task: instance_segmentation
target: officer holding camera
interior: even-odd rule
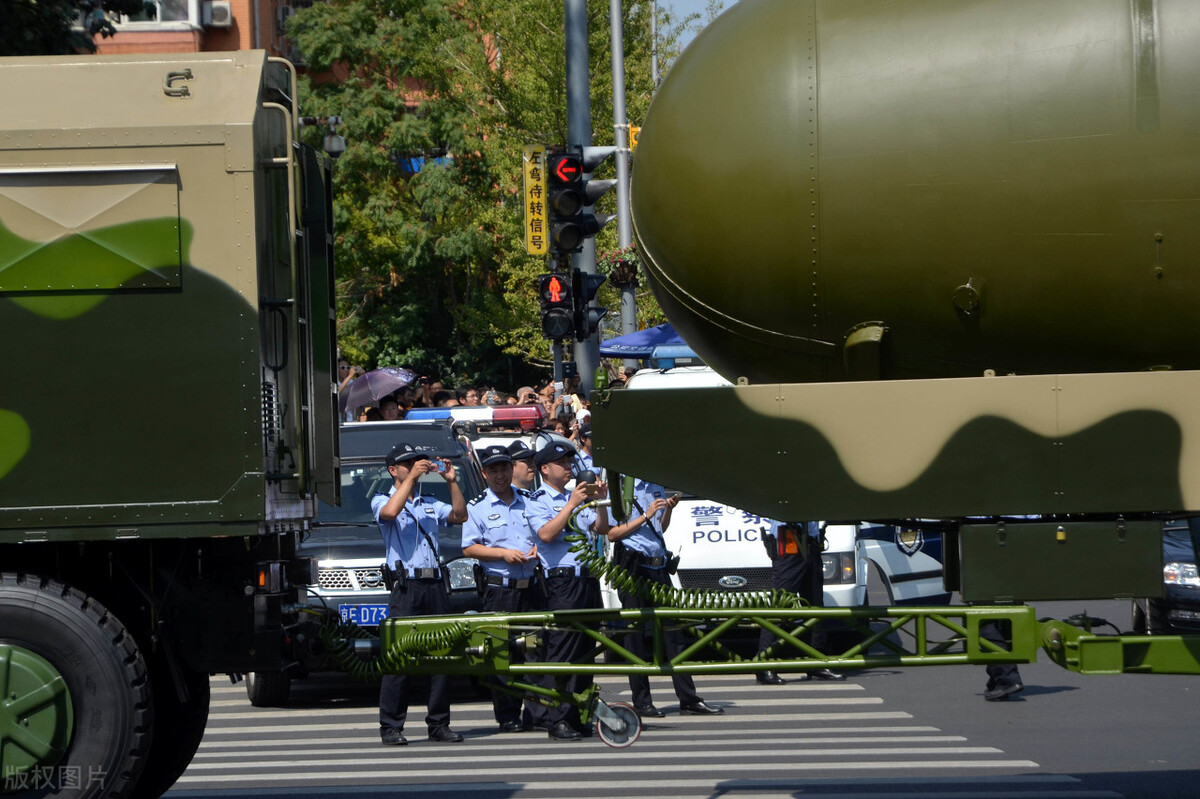
[[[634,486],[633,506],[636,516],[609,530],[608,540],[615,543],[613,560],[641,578],[665,585],[671,585],[670,577],[678,561],[666,547],[663,533],[670,524],[671,512],[679,500],[679,493],[668,497],[661,485],[638,479]],[[719,715],[725,710],[708,704],[697,694],[692,676],[675,674],[672,678],[673,686],[680,703],[680,714]],[[665,713],[653,705],[648,676],[630,674],[629,681],[636,710],[644,717],[663,717]],[[633,629],[627,640],[628,650],[641,658],[649,658],[651,643],[649,629]],[[678,629],[665,626],[663,635],[666,655],[671,658],[683,651],[684,643]],[[624,609],[654,606],[652,598],[642,593],[619,590],[618,595]]]
[[[550,610],[597,608],[601,606],[599,580],[581,564],[566,537],[572,515],[576,515],[576,523],[579,528],[598,535],[606,535],[609,529],[608,512],[589,509],[576,512],[587,501],[607,498],[607,486],[603,483],[586,482],[582,475],[572,491],[565,487],[572,477],[572,462],[577,452],[571,445],[560,441],[551,441],[537,451],[534,460],[542,479],[542,487],[533,493],[529,507],[529,518],[540,540],[539,557],[544,568],[549,592],[547,603]],[[572,662],[581,657],[591,646],[582,633],[557,630],[550,633],[546,645],[546,660],[552,662]],[[579,740],[584,733],[577,711],[567,704],[561,704],[546,711],[546,722],[551,740]],[[591,675],[576,674],[559,680],[565,690],[577,694],[589,689],[593,681]]]
[[[389,616],[443,615],[449,612],[445,567],[441,562],[438,539],[438,526],[465,523],[468,518],[467,505],[452,464],[445,461],[432,462],[427,454],[417,451],[410,444],[400,444],[384,460],[394,483],[390,493],[374,495],[371,506],[385,544],[387,556],[385,571],[392,583],[388,609]],[[402,733],[407,715],[409,678],[405,675],[384,675],[380,692],[380,737],[384,745],[405,745],[407,741]],[[447,675],[432,675],[430,679],[427,722],[429,740],[443,742],[461,742],[463,737],[450,729],[448,679]],[[417,488],[421,476],[431,472],[439,473],[449,486],[451,504],[419,495]]]

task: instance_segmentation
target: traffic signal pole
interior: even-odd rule
[[[564,0],[565,51],[566,55],[567,143],[569,150],[581,151],[592,144],[592,138],[587,11],[586,0]],[[581,389],[586,397],[593,391],[595,370],[599,365],[599,342],[597,333],[575,344],[575,356],[581,380]],[[597,275],[595,239],[589,236],[584,240],[581,251],[572,255],[572,266],[588,274]]]

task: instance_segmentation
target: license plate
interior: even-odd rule
[[[340,604],[339,611],[342,621],[355,623],[361,626],[376,626],[387,617],[387,604],[356,605]]]

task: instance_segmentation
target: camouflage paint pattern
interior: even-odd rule
[[[593,428],[597,463],[773,518],[838,520],[923,518],[1062,513],[1115,514],[1200,509],[1200,413],[1193,398],[1200,395],[1200,372],[1076,374],[848,383],[772,384],[689,390],[614,391],[593,405]]]
[[[286,169],[263,168],[268,159],[286,153],[284,115],[263,107],[266,63],[262,52],[175,55],[0,59],[0,102],[13,111],[0,121],[0,358],[6,375],[0,393],[0,541],[255,532],[264,518],[298,521],[311,514],[311,501],[297,495],[297,481],[284,481],[273,498],[263,475],[284,470],[265,456],[262,382],[277,379],[282,394],[284,450],[300,470],[307,455],[296,431],[302,394],[294,331],[282,338],[279,315],[259,310],[260,297],[294,297],[287,237]],[[263,364],[289,358],[276,377]],[[183,86],[187,97],[164,90]]]

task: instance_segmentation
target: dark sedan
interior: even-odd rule
[[[1135,632],[1159,634],[1195,634],[1200,632],[1200,576],[1197,569],[1197,559],[1187,519],[1168,522],[1163,527],[1163,570],[1164,594],[1162,598],[1135,599],[1133,603],[1133,627]],[[1192,520],[1193,524],[1200,525],[1200,518]]]

